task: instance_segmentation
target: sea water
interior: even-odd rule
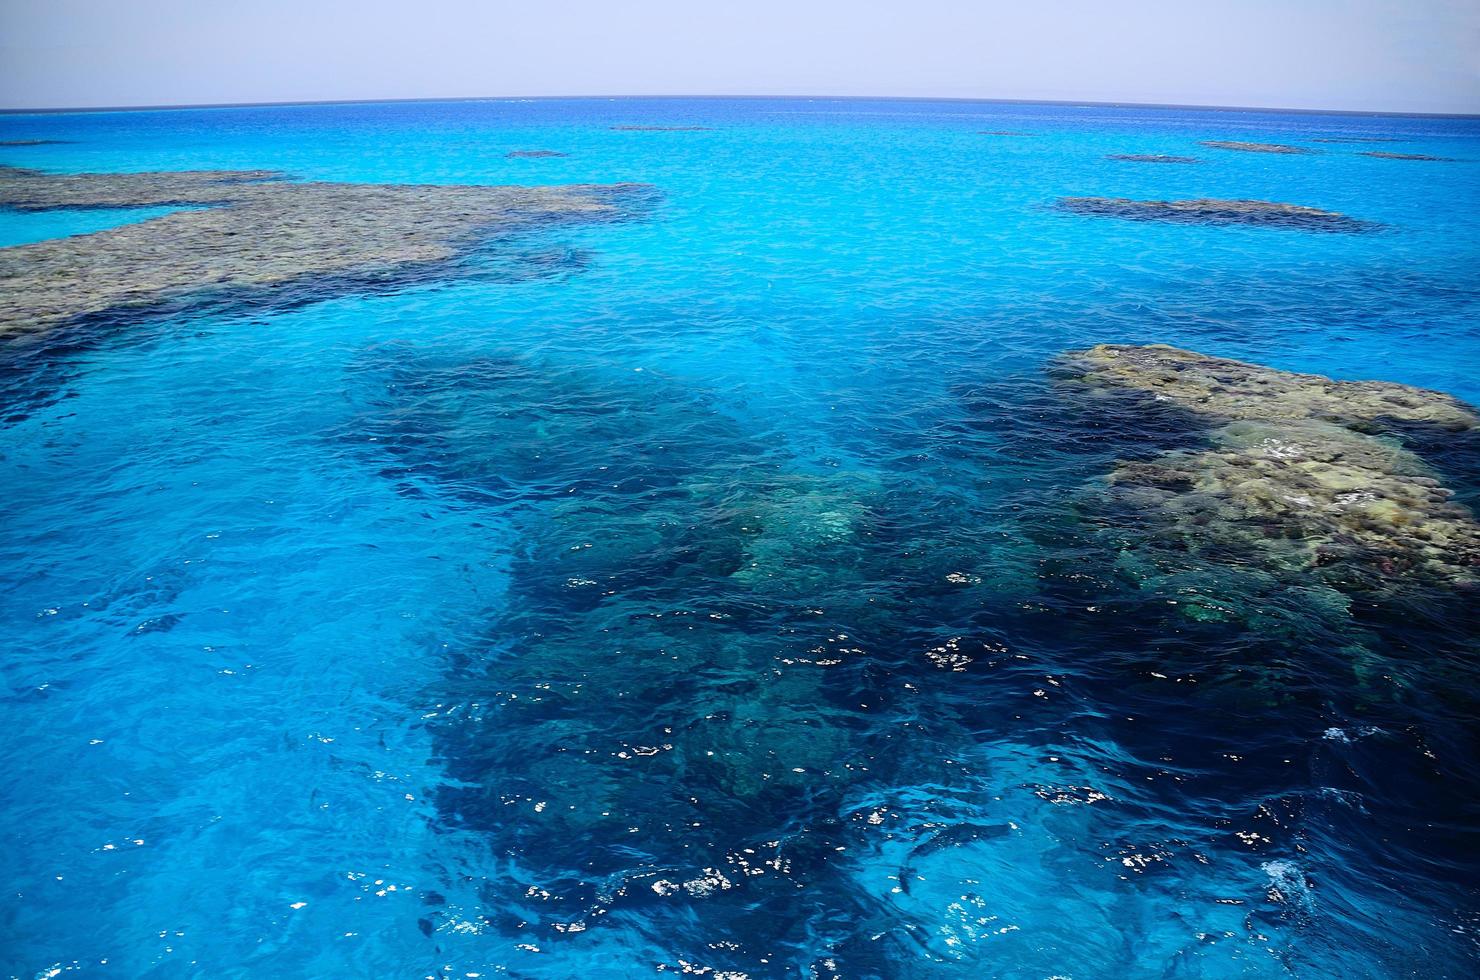
[[[1098,343],[1166,343],[1286,369],[1414,384],[1480,403],[1480,123],[1467,119],[913,101],[585,99],[295,106],[3,116],[0,138],[67,141],[0,149],[0,163],[62,172],[264,168],[325,181],[653,185],[653,203],[624,221],[495,239],[462,264],[367,293],[308,281],[247,302],[167,310],[0,346],[0,670],[3,674],[0,954],[6,976],[255,977],[1084,977],[1468,976],[1480,960],[1475,601],[1436,596],[1438,627],[1312,613],[1288,593],[1219,599],[1262,603],[1266,629],[1172,616],[1177,597],[1128,585],[1077,497],[1154,434],[1065,405],[1045,368],[1060,351]],[[1365,235],[1122,221],[1060,213],[1059,197],[1267,199],[1339,211],[1384,227]],[[6,215],[5,244],[92,231],[155,212]],[[1208,149],[1202,139],[1296,143],[1322,152],[1287,156]],[[1445,477],[1469,505],[1480,497],[1480,469],[1462,455]],[[1197,156],[1189,165],[1111,161],[1115,153]],[[1445,163],[1372,158],[1368,149],[1443,156]]]

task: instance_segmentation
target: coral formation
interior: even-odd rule
[[[1399,160],[1445,162],[1453,162],[1451,158],[1425,154],[1417,154],[1382,151],[1363,151],[1361,155],[1377,158]]]
[[[512,151],[506,154],[506,158],[532,158],[536,159],[543,158],[556,158],[569,156],[564,152],[540,149],[538,150],[520,150]]]
[[[1403,438],[1416,431],[1459,437],[1480,429],[1476,411],[1448,395],[1385,382],[1339,382],[1318,376],[1292,373],[1173,348],[1105,345],[1066,354],[1057,365],[1061,382],[1087,398],[1132,394],[1148,397],[1147,410],[1174,408],[1208,431],[1206,444],[1118,464],[1108,480],[1106,507],[1125,506],[1134,517],[1136,537],[1146,546],[1168,548],[1212,562],[1283,575],[1305,575],[1343,590],[1382,590],[1418,582],[1454,588],[1480,583],[1480,524]]]
[[[1317,152],[1307,148],[1278,144],[1238,141],[1202,141],[1202,145],[1213,148],[1246,152],[1277,154],[1307,154]]]
[[[1205,199],[1170,201],[1142,201],[1124,198],[1090,197],[1068,197],[1058,201],[1058,208],[1073,213],[1090,216],[1200,224],[1238,224],[1308,231],[1339,232],[1360,232],[1370,230],[1376,225],[1343,214],[1311,207],[1265,201]]]
[[[1198,158],[1174,155],[1156,154],[1110,154],[1106,158],[1113,161],[1176,164],[1191,164],[1200,162]]]
[[[94,233],[0,249],[0,336],[48,329],[78,317],[153,306],[180,295],[207,289],[265,287],[322,276],[383,277],[448,261],[489,237],[557,219],[604,220],[620,215],[619,198],[636,190],[636,185],[550,187],[403,185],[289,182],[268,171],[217,171],[63,175],[0,167],[0,204],[21,210],[174,205],[200,207]]]
[[[1208,418],[1229,421],[1237,419],[1284,420],[1321,419],[1364,431],[1381,431],[1385,420],[1424,423],[1457,432],[1480,426],[1475,410],[1451,396],[1395,383],[1372,381],[1336,381],[1317,375],[1294,373],[1161,345],[1102,345],[1065,354],[1058,362],[1062,370],[1093,390],[1136,389]]]

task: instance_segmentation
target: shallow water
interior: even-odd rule
[[[128,208],[61,209],[26,212],[0,208],[0,247],[24,244],[69,236],[86,234],[171,213],[179,209],[163,207]]]
[[[1236,568],[1187,581],[1137,578],[1115,520],[1084,501],[1115,460],[1186,443],[1187,434],[1137,416],[1087,412],[1057,391],[1044,367],[1061,351],[1096,343],[1165,343],[1294,370],[1422,385],[1480,403],[1480,124],[1473,120],[923,102],[554,100],[256,108],[0,117],[0,138],[73,141],[0,150],[0,163],[59,171],[279,168],[298,178],[389,182],[652,183],[662,199],[637,221],[546,230],[490,244],[461,266],[367,294],[310,282],[247,303],[175,308],[0,347],[0,566],[7,779],[0,821],[0,959],[9,975],[571,977],[682,973],[732,977],[1471,976],[1480,957],[1476,597],[1426,593],[1399,610]],[[1124,221],[1062,213],[1060,196],[1262,199],[1318,207],[1384,226],[1367,235]],[[1430,457],[1463,501],[1480,502],[1475,445],[1459,440]],[[1323,152],[1289,157],[1205,148],[1202,139],[1294,143]],[[1177,166],[1107,160],[1114,153],[1196,156]],[[1434,163],[1361,157],[1373,147],[1456,159]],[[615,131],[617,125],[708,126],[703,132]],[[1189,595],[1235,613],[1186,615]],[[1391,136],[1392,144],[1311,141]]]

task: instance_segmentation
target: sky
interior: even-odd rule
[[[0,0],[0,108],[128,106],[357,99],[567,95],[836,95],[1068,100],[1480,114],[1480,0],[894,0],[400,0]]]

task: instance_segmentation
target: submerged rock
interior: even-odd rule
[[[1423,154],[1415,154],[1384,151],[1362,151],[1361,155],[1383,159],[1442,162],[1453,162],[1452,158]]]
[[[1308,154],[1318,152],[1307,148],[1278,144],[1238,141],[1201,141],[1201,145],[1213,148],[1246,152],[1295,155],[1293,154]]]
[[[71,142],[72,141],[48,139],[20,139],[16,140],[6,140],[0,141],[0,147],[12,148],[13,147],[23,147],[45,145],[57,145]]]
[[[1476,428],[1480,422],[1475,410],[1452,396],[1400,384],[1376,381],[1338,382],[1322,376],[1289,372],[1229,359],[1214,357],[1165,345],[1102,345],[1086,350],[1069,352],[1060,358],[1059,367],[1069,377],[1094,390],[1138,390],[1203,416],[1225,421],[1240,419],[1320,419],[1367,431],[1381,431],[1384,420],[1428,423],[1456,433]]]
[[[1198,158],[1182,156],[1158,154],[1110,154],[1106,158],[1113,161],[1176,164],[1192,164],[1201,162]]]
[[[1064,355],[1059,364],[1062,382],[1089,399],[1130,393],[1148,396],[1146,411],[1174,408],[1206,428],[1206,444],[1117,464],[1106,485],[1104,507],[1127,509],[1132,539],[1145,548],[1166,549],[1207,562],[1286,576],[1307,576],[1344,590],[1391,590],[1410,582],[1452,587],[1480,584],[1480,524],[1403,438],[1416,431],[1468,439],[1480,426],[1475,410],[1448,395],[1385,382],[1337,382],[1321,376],[1292,373],[1172,348],[1105,345]]]
[[[609,127],[614,131],[637,132],[693,132],[710,131],[710,127],[698,126],[671,126],[649,125],[620,125]]]
[[[638,190],[637,185],[547,187],[394,185],[289,182],[271,171],[210,171],[62,175],[0,167],[0,204],[21,210],[178,205],[199,207],[89,234],[0,249],[0,336],[46,330],[78,317],[151,306],[201,290],[262,288],[317,277],[384,278],[447,262],[493,236],[556,220],[603,220],[620,216],[619,198]]]
[[[1421,459],[1395,442],[1363,435],[1332,423],[1313,421],[1254,422],[1241,420],[1211,432],[1211,449],[1171,453],[1149,461],[1121,463],[1109,477],[1112,487],[1155,515],[1154,521],[1171,525],[1199,552],[1237,554],[1262,566],[1293,572],[1319,569],[1337,585],[1372,587],[1392,577],[1444,582],[1473,582],[1480,569],[1480,526],[1469,509],[1457,504]]]
[[[1360,233],[1372,229],[1377,225],[1342,214],[1306,206],[1255,200],[1202,199],[1173,201],[1143,201],[1124,198],[1090,197],[1070,197],[1059,200],[1058,208],[1074,213],[1091,216],[1201,224],[1241,224],[1309,231]]]
[[[564,152],[540,149],[541,150],[520,150],[512,151],[506,154],[506,158],[554,158],[565,157],[570,155]]]

